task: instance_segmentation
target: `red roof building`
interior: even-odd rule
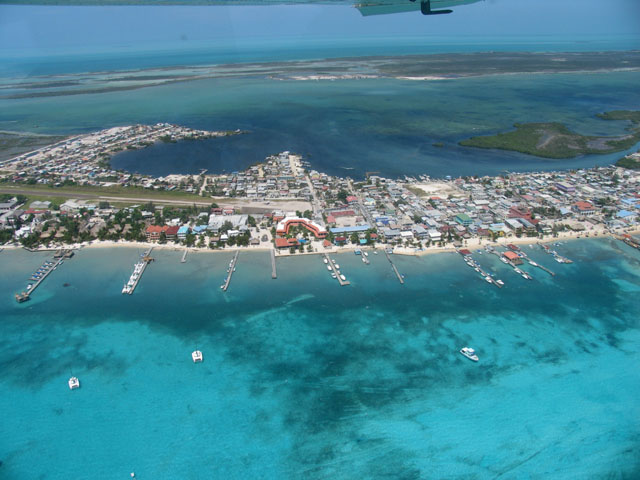
[[[299,245],[297,239],[291,238],[282,238],[278,237],[280,238],[275,238],[275,244],[276,248],[290,248],[291,246],[295,246]]]

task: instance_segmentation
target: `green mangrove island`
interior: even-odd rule
[[[615,137],[582,135],[572,131],[561,123],[516,123],[514,131],[488,136],[479,136],[460,141],[459,145],[479,148],[509,150],[540,157],[558,159],[572,158],[580,155],[613,153],[628,149],[640,141],[640,111],[631,111],[619,110],[598,114],[597,117],[606,120],[622,120],[631,122],[624,134]]]

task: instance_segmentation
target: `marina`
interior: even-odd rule
[[[224,283],[220,288],[224,291],[226,292],[230,284],[232,276],[235,271],[238,257],[239,255],[239,251],[236,251],[236,252],[233,258],[230,262],[229,266],[227,270],[227,276]]]
[[[122,294],[127,294],[132,295],[136,288],[148,264],[155,259],[149,257],[153,247],[151,247],[141,255],[142,259],[134,265],[134,270],[128,282],[124,285],[122,290]]]
[[[547,245],[540,243],[539,244],[543,249],[545,252],[553,256],[555,260],[559,263],[564,264],[569,264],[573,263],[573,261],[565,257],[560,255],[557,251],[552,249]],[[556,246],[560,244],[555,244]]]
[[[28,285],[25,291],[16,294],[15,298],[18,303],[22,303],[29,300],[31,295],[47,276],[60,265],[64,262],[64,257],[59,257],[56,262],[46,261],[37,271],[33,273],[29,280],[29,281],[36,282]]]
[[[350,282],[346,280],[346,277],[341,273],[339,269],[339,265],[326,254],[323,254],[324,258],[324,262],[327,266],[328,271],[332,272],[331,274],[332,278],[336,278],[340,285],[341,286],[350,285]]]
[[[472,253],[467,249],[457,250],[457,251],[463,258],[466,264],[471,268],[481,275],[481,276],[486,282],[494,285],[499,288],[503,288],[501,287],[504,286],[504,282],[500,279],[496,279],[489,273],[484,271],[480,266],[472,257]]]
[[[388,250],[385,249],[385,254],[392,268],[398,279],[401,284],[404,284],[404,278],[400,273],[391,258]]]

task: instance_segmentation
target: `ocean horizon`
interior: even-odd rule
[[[632,478],[637,474],[640,377],[631,366],[638,363],[640,252],[612,239],[579,239],[555,247],[575,263],[561,266],[537,246],[523,248],[533,260],[556,271],[556,277],[526,266],[535,280],[525,281],[492,256],[473,254],[482,267],[506,281],[502,290],[485,283],[454,254],[393,258],[406,281],[400,286],[384,255],[370,255],[371,265],[366,266],[353,254],[334,255],[352,285],[339,288],[318,256],[278,258],[278,278],[272,281],[269,254],[242,252],[228,293],[219,288],[232,252],[193,253],[181,264],[182,251],[158,250],[133,296],[120,294],[141,248],[83,249],[53,272],[27,303],[17,304],[12,295],[23,288],[29,274],[51,255],[17,250],[0,251],[0,320],[4,334],[0,343],[0,406],[4,417],[0,448],[2,478],[74,479],[91,472],[92,479],[125,478],[133,471],[138,478],[421,478]],[[476,364],[457,353],[464,345],[475,347],[481,360]],[[66,382],[71,375],[79,376],[82,388],[70,392]],[[204,363],[194,365],[189,354],[197,348],[204,353]]]

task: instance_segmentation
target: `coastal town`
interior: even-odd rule
[[[111,242],[130,242],[207,249],[274,249],[278,255],[333,252],[374,246],[408,254],[459,248],[476,248],[487,244],[615,234],[636,246],[640,239],[635,235],[640,213],[640,172],[614,166],[556,172],[508,173],[499,176],[433,179],[426,176],[389,179],[370,171],[364,179],[338,178],[317,171],[300,156],[286,151],[271,156],[244,171],[225,174],[172,175],[158,178],[110,169],[109,156],[125,149],[142,148],[156,142],[206,138],[235,132],[205,132],[164,124],[118,127],[70,139],[0,163],[0,187],[16,188],[45,185],[51,193],[62,187],[92,187],[96,199],[74,198],[72,192],[56,201],[31,199],[27,193],[2,193],[0,205],[0,243],[31,248],[55,248]],[[177,201],[157,199],[146,201],[102,200],[99,191],[116,185],[124,190],[181,192],[194,198]]]

